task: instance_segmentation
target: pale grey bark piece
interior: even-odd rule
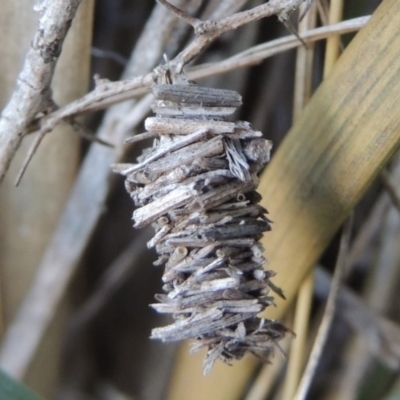
[[[188,339],[192,337],[197,337],[233,325],[256,315],[256,313],[229,314],[225,315],[218,309],[219,313],[216,312],[208,318],[199,319],[195,321],[191,320],[178,321],[174,324],[161,328],[153,329],[151,337],[165,341],[176,341]]]
[[[193,143],[204,139],[207,133],[207,129],[200,128],[200,129],[182,139],[179,139],[171,142],[167,145],[162,145],[158,146],[158,151],[154,154],[153,154],[141,163],[131,167],[126,170],[122,171],[122,174],[128,175],[130,173],[143,168],[152,162],[155,161],[169,153],[170,153],[187,146]]]
[[[227,240],[236,238],[240,238],[252,236],[256,236],[266,231],[270,230],[269,224],[263,221],[254,220],[246,219],[241,220],[246,223],[233,224],[229,224],[224,226],[215,226],[211,228],[205,229],[200,228],[198,233],[206,238],[211,238],[215,240]]]
[[[171,118],[150,117],[145,120],[145,128],[150,131],[162,135],[168,135],[172,134],[179,135],[186,135],[202,129],[206,129],[213,134],[219,134],[234,133],[235,127],[235,123],[231,122],[202,119],[183,119],[179,120]]]
[[[185,204],[190,201],[193,197],[197,195],[197,191],[192,189],[184,188],[179,188],[161,199],[159,199],[154,202],[140,208],[134,211],[133,216],[134,222],[134,227],[139,228],[144,226],[154,221],[174,207],[179,207]]]
[[[148,168],[153,174],[158,174],[169,171],[181,165],[191,164],[195,159],[199,159],[203,157],[210,157],[224,153],[223,152],[223,142],[221,137],[217,136],[211,140],[197,144],[187,146],[180,150],[174,152],[173,156],[166,159],[158,160],[150,164]]]
[[[0,117],[0,182],[2,181],[11,161],[23,138],[25,129],[37,113],[49,108],[51,97],[50,86],[63,43],[70,26],[81,0],[55,0],[42,2],[38,9],[42,14],[39,20],[39,25],[33,39],[22,69],[19,75],[15,89],[9,102],[4,109]]]
[[[233,107],[211,107],[189,106],[181,106],[177,107],[175,103],[167,102],[158,102],[152,106],[153,113],[154,112],[162,117],[170,117],[197,118],[202,117],[205,115],[218,119],[227,116],[232,115],[237,109]]]
[[[189,237],[187,238],[176,238],[168,239],[166,243],[171,246],[180,246],[201,247],[206,246],[215,243],[216,241],[211,239],[207,240],[208,239],[199,239],[195,237]],[[255,243],[255,239],[236,239],[232,240],[219,240],[217,244],[224,245],[228,245],[240,247],[246,247],[251,246]]]
[[[226,138],[224,143],[225,147],[225,150],[229,164],[229,168],[233,175],[242,181],[251,181],[250,170],[249,164],[243,151],[242,146],[239,139]]]
[[[205,304],[204,308],[214,308],[219,309],[225,312],[236,312],[241,313],[246,312],[260,312],[262,306],[259,304],[257,299],[252,299],[248,300],[219,300]],[[197,311],[201,312],[202,305],[198,303],[197,307],[190,307],[184,308],[177,302],[175,303],[163,303],[151,304],[150,306],[158,312],[163,313],[196,313]]]
[[[156,100],[162,100],[171,101],[180,104],[201,105],[205,107],[218,107],[222,106],[239,108],[242,104],[242,98],[237,92],[230,90],[202,87],[195,85],[188,85],[176,84],[174,85],[153,85],[152,90]]]
[[[149,248],[153,248],[172,228],[171,225],[165,225],[160,229],[150,241],[148,241],[147,246]]]

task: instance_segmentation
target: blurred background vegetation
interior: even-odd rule
[[[400,178],[398,157],[391,158],[399,142],[393,139],[393,148],[368,170],[364,185],[342,210],[329,214],[333,228],[325,228],[330,219],[321,220],[322,227],[304,234],[308,237],[327,231],[317,250],[305,261],[300,262],[302,255],[290,259],[291,268],[305,268],[290,290],[286,286],[285,268],[281,274],[275,262],[278,257],[268,245],[279,226],[291,226],[279,211],[274,212],[274,196],[267,187],[272,180],[267,172],[260,190],[275,226],[266,236],[267,257],[271,256],[271,268],[278,271],[277,280],[284,292],[291,292],[284,311],[275,313],[297,332],[296,315],[305,333],[297,337],[300,348],[300,360],[290,373],[285,358],[276,353],[272,365],[262,366],[247,358],[233,367],[217,366],[210,376],[204,378],[201,373],[201,355],[187,356],[187,347],[149,341],[150,329],[168,322],[147,306],[161,289],[161,270],[151,265],[156,256],[145,248],[152,232],[148,229],[136,231],[131,226],[132,203],[125,191],[122,178],[108,172],[109,164],[119,159],[132,160],[142,151],[140,146],[123,146],[123,137],[143,131],[143,120],[149,111],[144,111],[140,117],[133,117],[137,100],[131,100],[105,111],[85,115],[84,124],[115,142],[117,150],[102,149],[99,144],[82,141],[66,123],[46,137],[19,187],[14,187],[14,179],[31,142],[31,136],[25,139],[0,190],[0,333],[5,339],[0,357],[0,366],[46,399],[117,399],[172,400],[291,399],[301,377],[324,313],[332,274],[336,267],[341,232],[334,234],[351,211],[350,206],[355,204],[345,276],[335,301],[336,311],[306,399],[400,399],[400,381],[398,375],[400,364],[400,217]],[[192,39],[192,29],[153,1],[137,0],[83,0],[65,44],[52,85],[57,102],[63,106],[94,88],[94,75],[112,81],[144,74],[163,62],[163,53],[171,58]],[[335,60],[328,60],[326,41],[318,41],[315,45],[287,51],[249,67],[199,80],[199,85],[236,90],[242,94],[244,104],[236,118],[248,121],[274,143],[273,158],[290,128],[295,124],[287,141],[304,140],[294,132],[307,125],[301,111],[310,96],[330,73]],[[373,14],[381,2],[377,0],[359,0],[350,2],[315,0],[303,26],[298,26],[298,16],[293,14],[288,27],[274,17],[249,24],[220,38],[195,60],[195,64],[218,62],[258,44],[291,34],[290,30],[303,31],[335,21],[335,14],[328,9],[337,9],[336,22]],[[0,108],[7,103],[36,27],[38,16],[29,0],[0,0]],[[30,295],[36,286],[41,297],[37,304],[47,304],[51,312],[49,325],[32,315],[26,326],[28,330],[43,324],[39,340],[31,353],[21,355],[23,361],[13,370],[12,361],[24,352],[23,346],[10,347],[13,321],[24,317],[19,310],[26,303],[36,304]],[[74,216],[85,226],[66,233],[69,221],[64,210],[79,197],[79,187],[98,180],[104,185],[79,203]],[[206,20],[224,1],[181,0],[173,2],[192,15]],[[382,54],[399,51],[383,33],[367,31],[372,42],[387,43]],[[333,76],[319,96],[343,107],[332,87],[337,86]],[[351,86],[352,73],[363,71],[363,58],[350,59],[357,49],[351,48],[347,59],[360,69],[347,70],[349,81],[341,84]],[[353,32],[332,43],[342,53],[355,37]],[[400,120],[399,109],[380,110],[376,118]],[[116,119],[120,125],[129,117],[136,122],[127,122],[119,137],[109,133]],[[355,171],[348,164],[341,177],[345,183]],[[315,121],[323,120],[326,116],[312,103]],[[324,176],[323,163],[314,165],[313,176]],[[388,71],[393,88],[399,83],[400,75]],[[319,149],[319,138],[310,134],[310,148]],[[259,0],[241,1],[246,9],[264,2]],[[374,80],[381,71],[370,70],[363,78]],[[279,168],[279,160],[291,155],[282,151],[271,171]],[[292,301],[298,290],[303,291],[303,303]],[[394,1],[386,0],[386,7],[400,12]],[[64,252],[57,250],[65,235],[72,241],[65,239]],[[302,193],[292,192],[288,197],[298,198]],[[400,70],[394,61],[388,69]],[[291,355],[288,342],[281,345]],[[291,219],[298,208],[288,210]],[[312,267],[316,271],[313,277],[308,272]],[[383,175],[384,162],[390,161]]]

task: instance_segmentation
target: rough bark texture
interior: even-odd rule
[[[50,85],[58,58],[60,54],[64,40],[81,0],[54,0],[41,2],[36,10],[42,13],[36,33],[33,39],[22,70],[19,76],[11,99],[3,111],[0,120],[0,182],[2,181],[13,157],[22,140],[25,128],[37,113],[45,110],[48,106],[47,102],[51,97]]]

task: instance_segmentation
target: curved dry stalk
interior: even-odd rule
[[[298,342],[293,342],[293,355],[289,361],[287,385],[285,393],[286,398],[291,398],[295,395],[297,387],[300,381],[303,366],[305,351],[307,343],[307,333],[308,323],[311,307],[314,284],[314,271],[312,271],[305,279],[299,290],[295,319],[295,329],[298,334]],[[324,76],[326,77],[333,67],[339,56],[340,35],[333,35],[328,38],[326,48],[324,68]],[[329,24],[337,23],[341,21],[341,13],[343,6],[343,0],[332,0],[330,8],[330,13]],[[309,84],[311,90],[311,80]],[[323,345],[320,350],[322,353]]]
[[[341,310],[340,318],[343,318],[346,322],[357,334],[366,346],[362,347],[368,349],[367,355],[374,354],[389,368],[395,370],[399,368],[400,364],[400,325],[390,320],[383,316],[369,304],[350,289],[343,286],[340,290],[337,303],[337,308]],[[321,267],[317,267],[316,272],[316,296],[321,299],[325,300],[331,284],[331,276]],[[337,398],[352,398],[343,394]],[[397,282],[395,274],[390,283]],[[352,375],[351,372],[345,372],[342,376]],[[347,370],[353,370],[352,365],[349,364]],[[357,358],[364,358],[359,353]],[[392,291],[386,299],[394,293]],[[367,364],[365,358],[363,363]],[[390,261],[397,261],[399,259]]]
[[[286,362],[286,359],[282,357],[276,357],[271,364],[264,365],[261,370],[258,374],[245,397],[244,396],[244,400],[264,400],[268,398],[268,395],[272,390],[275,383],[283,369]],[[289,347],[289,344],[292,339],[286,336],[281,343],[282,350],[286,353]]]
[[[200,79],[214,75],[231,71],[240,68],[251,66],[259,63],[265,59],[297,47],[302,45],[295,35],[289,35],[282,38],[277,39],[252,47],[247,50],[217,63],[200,65],[188,69],[187,74],[190,79]],[[319,40],[325,39],[335,34],[343,34],[356,31],[362,28],[369,20],[370,16],[366,16],[353,19],[336,24],[309,30],[305,33],[301,35],[302,40],[307,44]]]
[[[332,284],[323,318],[320,325],[310,356],[307,366],[294,399],[295,400],[303,400],[305,399],[312,381],[313,377],[327,339],[329,331],[334,315],[336,307],[336,301],[339,291],[342,277],[344,273],[346,265],[346,259],[351,232],[352,222],[352,217],[344,225],[343,231],[340,243],[339,252],[334,274]]]
[[[399,213],[400,211],[400,196],[396,188],[396,186],[387,170],[383,170],[381,174],[381,178],[387,192],[392,202],[392,203]]]
[[[293,323],[293,328],[296,334],[295,340],[291,343],[290,352],[285,379],[283,387],[283,398],[292,399],[295,393],[300,380],[303,369],[307,347],[308,331],[308,327],[311,310],[314,284],[314,272],[311,271],[300,287],[297,295],[295,313]],[[314,45],[307,47],[299,47],[297,51],[293,111],[293,120],[296,121],[299,117],[311,96],[312,90],[313,63],[314,57]],[[302,21],[299,22],[299,34],[305,33],[309,29],[315,27],[316,21],[316,5],[315,2]],[[308,5],[303,5],[302,14],[307,10]]]
[[[400,347],[398,326],[390,321],[384,319],[384,316],[390,308],[396,294],[396,288],[399,276],[399,264],[400,254],[398,250],[398,245],[400,237],[400,220],[398,210],[392,205],[380,222],[380,235],[376,257],[368,272],[368,278],[364,287],[364,300],[371,314],[375,314],[376,321],[368,321],[370,325],[362,334],[367,341],[361,341],[359,336],[354,337],[348,358],[352,362],[346,363],[339,392],[348,398],[354,397],[363,381],[367,369],[371,364],[371,352],[375,355],[388,367],[397,370],[400,365]],[[364,320],[362,313],[355,313],[357,318],[350,322],[353,326],[359,319]],[[346,309],[345,316],[349,319],[350,310]],[[398,156],[394,163],[394,170],[398,165]],[[391,185],[389,191],[395,187]],[[370,351],[366,351],[368,345]],[[393,174],[395,179],[397,174]]]
[[[14,155],[20,144],[25,130],[36,114],[47,108],[51,95],[50,85],[58,58],[60,54],[64,40],[81,0],[59,0],[43,2],[41,6],[37,7],[37,11],[43,12],[39,21],[39,25],[29,50],[22,70],[18,78],[16,87],[9,102],[3,111],[0,118],[0,182],[2,181]]]
[[[242,12],[237,13],[217,21],[203,21],[196,27],[195,32],[199,36],[185,49],[177,55],[175,59],[171,61],[171,69],[176,68],[177,73],[181,72],[184,66],[202,52],[205,47],[225,33],[236,29],[248,23],[257,21],[264,18],[283,13],[289,13],[299,7],[305,0],[272,0],[267,3]]]
[[[327,41],[325,55],[324,73],[324,77],[327,77],[331,71],[340,54],[340,35],[334,35],[329,37]],[[344,2],[343,0],[335,0],[331,2],[329,12],[329,24],[337,23],[341,21],[343,12]]]

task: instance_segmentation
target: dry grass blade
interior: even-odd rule
[[[398,338],[398,329],[396,332],[396,324],[384,319],[384,315],[390,310],[393,300],[397,294],[397,284],[400,272],[399,267],[400,256],[398,249],[398,245],[400,238],[400,216],[396,207],[391,207],[381,221],[380,238],[375,258],[369,269],[367,281],[364,290],[364,301],[371,311],[377,315],[378,322],[370,321],[371,326],[364,333],[370,341],[366,343],[356,336],[351,342],[349,357],[350,361],[344,369],[340,387],[340,396],[354,397],[363,385],[368,367],[372,364],[371,351],[365,351],[368,344],[370,349],[388,367],[396,370],[399,366],[400,346]],[[357,317],[362,317],[361,313],[356,313]],[[394,163],[398,165],[398,156]],[[374,333],[374,325],[378,331]],[[346,309],[346,313],[351,310]]]
[[[273,360],[272,364],[268,364],[263,366],[261,370],[258,374],[255,380],[244,399],[245,400],[264,400],[268,398],[268,394],[271,392],[278,377],[284,367],[286,360],[282,357],[278,357]],[[287,337],[282,340],[281,344],[283,352],[287,352],[291,338]]]
[[[133,241],[117,258],[108,268],[101,278],[94,292],[85,302],[73,316],[70,326],[70,330],[72,330],[74,335],[78,335],[101,311],[104,306],[108,303],[113,296],[127,280],[129,276],[135,272],[139,267],[141,256],[147,251],[146,240],[151,236],[145,231],[141,241]]]
[[[297,297],[293,327],[296,334],[296,338],[291,344],[289,359],[283,389],[283,397],[289,399],[293,398],[300,380],[303,368],[307,346],[308,331],[308,327],[311,309],[314,283],[314,275],[312,271],[305,279],[299,290]],[[311,96],[312,88],[313,65],[314,57],[314,46],[309,44],[309,47],[299,47],[297,51],[295,78],[293,113],[293,121],[297,120]],[[299,24],[299,34],[303,34],[309,29],[314,28],[316,23],[316,4],[314,3],[305,15],[303,19]],[[300,11],[300,15],[307,11],[308,3]]]
[[[349,326],[356,331],[359,336],[367,345],[369,351],[368,354],[374,354],[387,366],[395,370],[399,368],[400,364],[400,325],[380,315],[374,311],[358,296],[352,291],[346,287],[342,287],[339,293],[336,307],[342,311],[340,317],[344,318]],[[321,299],[326,299],[331,283],[331,279],[328,273],[321,268],[317,268],[316,277],[316,295]],[[341,395],[340,398],[348,398]]]
[[[396,188],[396,184],[392,180],[390,174],[385,170],[383,170],[381,175],[382,181],[384,184],[385,188],[389,195],[393,205],[395,206],[399,213],[400,213],[400,197]]]
[[[348,250],[352,224],[352,219],[350,218],[346,223],[344,227],[340,243],[339,252],[334,274],[331,288],[322,320],[308,361],[307,366],[295,396],[293,400],[304,400],[306,397],[312,382],[313,377],[327,339],[329,331],[334,315],[336,308],[336,303],[339,292],[341,281],[346,265],[346,258]]]
[[[339,56],[340,52],[340,35],[335,35],[328,38],[326,46],[325,58],[324,71],[324,77],[327,77],[331,72],[335,63]],[[340,22],[342,18],[344,4],[344,0],[332,0],[330,4],[329,13],[329,24],[334,24]]]
[[[209,64],[196,66],[188,69],[188,76],[192,79],[201,79],[209,76],[226,72],[236,69],[250,66],[258,63],[267,58],[303,45],[294,34],[277,39],[250,48],[242,52],[215,64]],[[366,16],[346,21],[341,22],[337,24],[311,29],[301,35],[302,40],[307,44],[312,42],[330,37],[332,35],[343,34],[356,31],[362,28],[368,21],[370,17]]]
[[[284,394],[285,398],[293,398],[296,392],[301,377],[301,373],[303,366],[304,357],[307,346],[307,328],[311,306],[314,283],[313,273],[309,274],[313,276],[307,276],[299,291],[298,295],[294,329],[300,342],[293,342],[293,353],[289,362],[288,369],[287,385]],[[324,68],[324,76],[326,77],[332,69],[339,55],[339,45],[340,35],[331,36],[327,39]],[[341,10],[343,6],[342,0],[332,0],[330,7],[331,12],[329,20],[330,26],[341,21],[341,14],[337,9]],[[311,89],[311,76],[309,79],[309,85]],[[321,354],[323,349],[323,343],[320,349]],[[313,355],[311,352],[310,359]],[[306,375],[307,369],[304,373]]]
[[[342,55],[331,75],[322,83],[297,123],[293,127],[272,159],[261,180],[261,191],[264,198],[268,199],[268,210],[280,222],[265,242],[271,266],[279,272],[275,279],[279,286],[285,286],[285,293],[290,302],[298,285],[319,256],[341,223],[359,200],[373,180],[399,147],[400,139],[397,117],[400,113],[400,106],[394,110],[393,104],[397,104],[398,93],[394,90],[392,84],[400,74],[400,64],[395,50],[382,52],[383,43],[400,41],[398,34],[400,30],[397,11],[400,4],[391,0],[385,0],[365,28],[359,32]],[[375,29],[380,29],[382,44],[376,43]],[[279,315],[287,305],[278,299],[280,308]],[[377,113],[365,113],[369,107],[374,107]],[[293,259],[297,260],[297,268],[292,269]],[[372,74],[378,78],[378,82],[372,83]],[[358,61],[358,56],[365,60],[362,66]],[[350,168],[354,173],[348,174]],[[377,129],[371,130],[371,125]]]

